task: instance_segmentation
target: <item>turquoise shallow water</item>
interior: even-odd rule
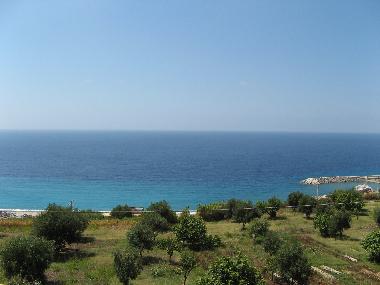
[[[289,192],[298,190],[314,194],[316,187],[300,185],[299,180],[311,176],[380,174],[380,135],[253,133],[192,133],[170,132],[0,132],[0,208],[44,208],[50,202],[65,204],[74,199],[76,207],[104,210],[109,209],[120,202],[136,206],[145,206],[153,201],[167,199],[177,210],[187,206],[194,208],[197,204],[234,197],[254,200],[265,199],[274,195],[285,199]],[[321,193],[326,193],[337,187],[351,188],[354,184],[346,185],[326,185],[321,187]]]

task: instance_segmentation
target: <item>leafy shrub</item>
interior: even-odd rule
[[[298,192],[291,192],[288,196],[287,204],[290,206],[296,207],[299,206],[299,202],[303,196],[304,194],[302,192],[296,191]]]
[[[266,204],[266,212],[270,217],[272,219],[276,218],[278,210],[279,210],[282,204],[281,200],[275,197],[269,198]]]
[[[222,202],[218,202],[216,203],[212,203],[203,205],[199,205],[197,209],[197,214],[202,217],[205,221],[219,221],[225,219],[227,216],[227,212],[222,210],[226,207],[226,204]]]
[[[181,258],[179,264],[183,277],[183,284],[186,285],[186,282],[188,277],[190,273],[196,266],[196,259],[193,253],[189,251],[185,251],[181,252]]]
[[[148,225],[155,231],[160,232],[164,232],[169,230],[170,228],[170,226],[167,220],[157,213],[155,212],[150,212],[148,213],[144,213],[142,216],[142,217],[141,223]]]
[[[156,202],[151,204],[147,209],[147,210],[152,211],[154,211],[158,213],[164,218],[171,224],[175,224],[177,221],[177,216],[176,214],[171,208],[167,201],[163,200],[163,201]]]
[[[376,262],[380,263],[380,230],[376,230],[367,235],[365,239],[361,243],[363,247],[367,252],[369,255],[369,259]]]
[[[279,250],[283,243],[283,241],[278,233],[270,231],[268,231],[264,237],[263,240],[262,245],[265,251],[266,252],[272,255],[277,253],[278,249]]]
[[[193,216],[185,212],[184,212],[179,219],[178,223],[175,227],[175,232],[177,240],[183,244],[191,249],[196,250],[210,249],[210,246],[214,247],[215,243],[219,238],[213,237],[207,235],[207,231],[205,223],[201,217]]]
[[[110,212],[111,217],[119,219],[127,218],[128,217],[132,217],[132,209],[126,204],[124,205],[118,205],[112,209],[111,214]]]
[[[52,261],[54,252],[53,242],[32,236],[28,237],[21,236],[9,239],[3,246],[1,250],[2,262],[1,264],[6,276],[9,278],[18,276],[29,281],[39,280],[43,280],[44,271],[46,270]]]
[[[317,200],[313,197],[309,195],[304,195],[300,198],[299,203],[299,211],[305,214],[305,215],[308,219],[310,216],[317,204]]]
[[[145,250],[151,250],[155,244],[155,239],[157,235],[152,228],[148,225],[141,223],[137,223],[137,224],[133,226],[130,230],[127,235],[127,236],[129,244],[130,245],[138,250],[141,257],[143,252]]]
[[[360,212],[364,206],[363,197],[361,193],[353,189],[349,190],[336,190],[331,194],[329,195],[332,200],[335,204],[336,209],[344,210],[356,213]]]
[[[139,275],[142,270],[142,262],[140,257],[138,253],[135,249],[128,249],[124,250],[119,250],[114,253],[114,265],[117,276],[121,283],[125,285],[129,284],[130,279],[135,279]]]
[[[174,251],[181,251],[182,247],[181,246],[176,239],[172,238],[164,238],[166,239],[161,239],[156,242],[157,247],[161,249],[166,251],[168,255],[169,261],[171,261],[171,259],[174,253]]]
[[[374,210],[374,217],[375,221],[379,227],[380,225],[380,207],[376,208]]]
[[[46,211],[34,219],[32,229],[32,233],[37,236],[50,240],[54,241],[57,250],[62,249],[66,243],[69,244],[80,241],[81,240],[83,231],[87,228],[88,224],[88,219],[77,212],[73,212],[71,208],[62,207],[55,204],[51,204],[47,207]]]
[[[256,219],[258,220],[253,220],[249,225],[249,234],[252,236],[254,240],[260,242],[262,239],[267,233],[269,229],[269,224],[267,220],[263,219]]]
[[[314,227],[319,230],[321,235],[324,237],[333,237],[342,236],[344,229],[350,228],[351,216],[349,212],[342,210],[332,209],[327,208],[323,210],[318,211],[314,219]]]
[[[270,260],[271,265],[272,269],[280,274],[281,278],[289,284],[293,284],[295,280],[299,284],[307,284],[309,277],[311,274],[311,266],[307,258],[304,253],[302,248],[298,242],[294,240],[289,240],[284,242],[277,252]]]
[[[216,285],[233,284],[256,285],[263,285],[265,284],[259,271],[250,265],[247,258],[241,254],[231,257],[222,257],[216,260],[209,268],[206,274],[202,278],[198,280],[197,285]]]

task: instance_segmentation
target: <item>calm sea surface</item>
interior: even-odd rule
[[[316,187],[299,185],[299,180],[313,176],[355,175],[380,174],[380,135],[368,134],[299,134],[277,133],[207,133],[185,132],[10,132],[2,131],[0,135],[0,208],[26,208],[37,209],[44,208],[50,201],[66,205],[72,199],[78,208],[109,209],[120,203],[127,203],[133,206],[147,206],[150,202],[164,199],[170,202],[176,210],[188,206],[195,208],[197,204],[234,197],[254,200],[266,199],[274,195],[285,199],[289,192],[298,190],[313,194]],[[327,192],[337,187],[350,187],[354,185],[327,185],[321,187],[321,192]]]

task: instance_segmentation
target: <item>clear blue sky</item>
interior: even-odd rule
[[[175,0],[95,1],[68,0],[60,1],[9,1],[0,1],[0,129],[73,129],[192,130],[310,131],[323,132],[380,132],[380,0],[337,1],[280,0],[242,1]]]

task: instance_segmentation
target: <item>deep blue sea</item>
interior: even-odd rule
[[[370,134],[317,134],[271,133],[173,132],[31,132],[1,131],[0,136],[0,208],[21,208],[38,209],[45,208],[50,201],[65,205],[74,199],[75,206],[82,209],[107,210],[120,203],[126,203],[132,206],[147,206],[150,202],[164,199],[170,202],[175,209],[181,209],[187,206],[194,208],[200,203],[235,198],[250,199],[254,201],[268,198],[274,195],[285,199],[289,192],[298,190],[313,194],[316,187],[300,185],[299,180],[309,177],[318,176],[380,174],[380,135]],[[321,187],[322,194],[338,187],[351,187],[355,185],[326,185]]]

